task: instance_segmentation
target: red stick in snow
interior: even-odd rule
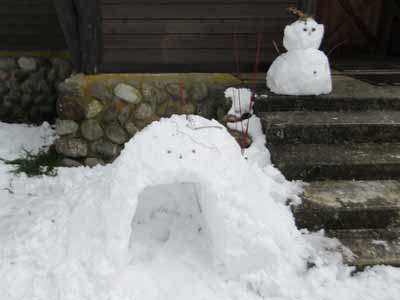
[[[182,79],[180,82],[180,94],[182,102],[182,105],[185,105],[186,104],[185,89],[185,85]]]
[[[237,34],[235,30],[234,35],[234,51],[236,66],[237,75],[240,79],[241,76],[240,69],[240,54],[238,45]],[[240,90],[238,90],[238,98],[239,106],[240,118],[242,119],[243,114],[242,112],[241,99]],[[244,134],[244,129],[243,122],[241,119],[241,127],[242,137]]]
[[[262,37],[263,39],[262,33],[258,32],[260,33],[257,33],[257,44],[256,59],[254,67],[253,78],[253,82],[251,94],[251,99],[249,107],[249,111],[250,113],[252,109],[254,104],[255,99],[257,78],[258,69],[260,61],[261,49]],[[246,135],[248,134],[249,126],[249,121],[248,119],[246,130]]]

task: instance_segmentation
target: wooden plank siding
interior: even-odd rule
[[[266,67],[278,55],[271,44],[273,40],[281,45],[284,26],[293,19],[286,11],[286,7],[297,6],[298,0],[213,0],[99,0],[101,23],[101,33],[102,45],[99,72],[212,72],[216,71],[232,72],[236,71],[235,55],[239,56],[241,71],[252,71],[255,60],[257,44],[257,34],[262,33],[261,67]]]
[[[52,0],[0,0],[0,51],[22,51],[53,50],[65,50],[66,48],[62,31],[59,24]]]

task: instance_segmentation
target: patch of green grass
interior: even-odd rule
[[[43,149],[39,150],[39,152],[34,154],[30,151],[24,150],[23,156],[19,158],[14,160],[10,160],[0,159],[4,163],[13,167],[12,173],[16,175],[24,173],[29,177],[42,176],[57,176],[57,167],[61,165],[62,157],[56,151],[54,147],[50,147],[49,149]]]

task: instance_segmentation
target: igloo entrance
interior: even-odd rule
[[[202,209],[199,189],[199,185],[194,183],[174,183],[172,184],[163,184],[145,188],[139,195],[135,214],[131,224],[131,233],[129,245],[129,251],[132,258],[131,263],[147,261],[151,261],[162,256],[172,259],[184,259],[190,257],[203,262],[211,262],[210,249],[211,245],[211,241],[209,233]]]

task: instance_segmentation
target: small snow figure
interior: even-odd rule
[[[332,91],[332,83],[329,62],[327,56],[322,52],[318,50],[321,44],[324,33],[324,26],[318,23],[312,18],[295,9],[290,9],[291,12],[299,16],[299,20],[290,25],[286,26],[284,33],[284,46],[288,52],[281,55],[274,61],[267,74],[267,87],[273,92],[277,94],[290,95],[316,95],[327,94]]]

